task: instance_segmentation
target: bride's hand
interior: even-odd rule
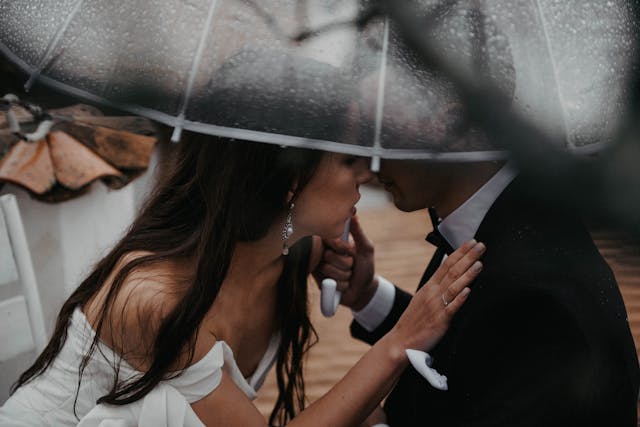
[[[374,427],[380,425],[387,425],[387,418],[385,413],[381,406],[377,405],[375,408],[363,423],[358,427]]]
[[[436,271],[428,282],[415,294],[410,303],[392,330],[385,337],[393,342],[396,348],[429,351],[442,337],[446,331],[452,318],[464,303],[469,294],[470,290],[467,286],[471,283],[482,269],[482,264],[479,260],[486,248],[484,244],[471,240],[452,253]]]

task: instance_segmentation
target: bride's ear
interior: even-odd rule
[[[290,189],[289,190],[287,194],[287,205],[290,205],[293,201],[294,203],[296,196],[297,198],[299,179],[295,178]]]

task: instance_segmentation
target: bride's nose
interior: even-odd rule
[[[361,158],[357,161],[359,162],[358,166],[358,171],[357,180],[359,184],[363,184],[369,182],[373,179],[374,175],[371,171],[369,165],[369,159],[365,158]]]

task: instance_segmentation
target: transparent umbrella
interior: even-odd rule
[[[371,156],[374,170],[380,158],[401,158],[449,160],[478,160],[504,157],[504,153],[491,146],[481,132],[465,122],[464,106],[447,77],[421,67],[396,34],[393,23],[383,16],[362,27],[334,24],[353,21],[374,3],[361,0],[136,0],[16,0],[0,3],[0,50],[27,73],[26,89],[39,82],[84,99],[144,116],[173,127],[176,141],[183,129],[244,140],[313,148]],[[422,0],[414,2],[424,20],[424,36],[430,38],[443,56],[477,80],[492,82],[512,99],[514,108],[554,135],[560,135],[567,148],[589,151],[608,140],[624,107],[625,83],[630,70],[634,24],[625,1],[547,0],[436,1]],[[293,42],[294,35],[313,28],[326,28],[300,43]]]

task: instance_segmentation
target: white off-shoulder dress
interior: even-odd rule
[[[204,426],[189,405],[212,392],[220,384],[223,369],[250,400],[255,399],[256,393],[276,359],[280,338],[278,334],[272,337],[267,350],[253,375],[249,378],[244,378],[234,359],[232,349],[223,341],[218,341],[203,358],[187,368],[177,377],[163,381],[141,400],[130,404],[119,406],[104,404],[96,405],[96,400],[110,391],[114,379],[113,364],[121,358],[108,347],[100,342],[84,372],[76,400],[79,368],[82,356],[86,353],[95,334],[86,318],[80,309],[76,309],[70,322],[67,339],[59,355],[45,373],[18,389],[0,409],[0,426],[41,426],[124,427],[134,426],[151,427]],[[119,379],[133,378],[142,374],[124,361],[120,361]]]

